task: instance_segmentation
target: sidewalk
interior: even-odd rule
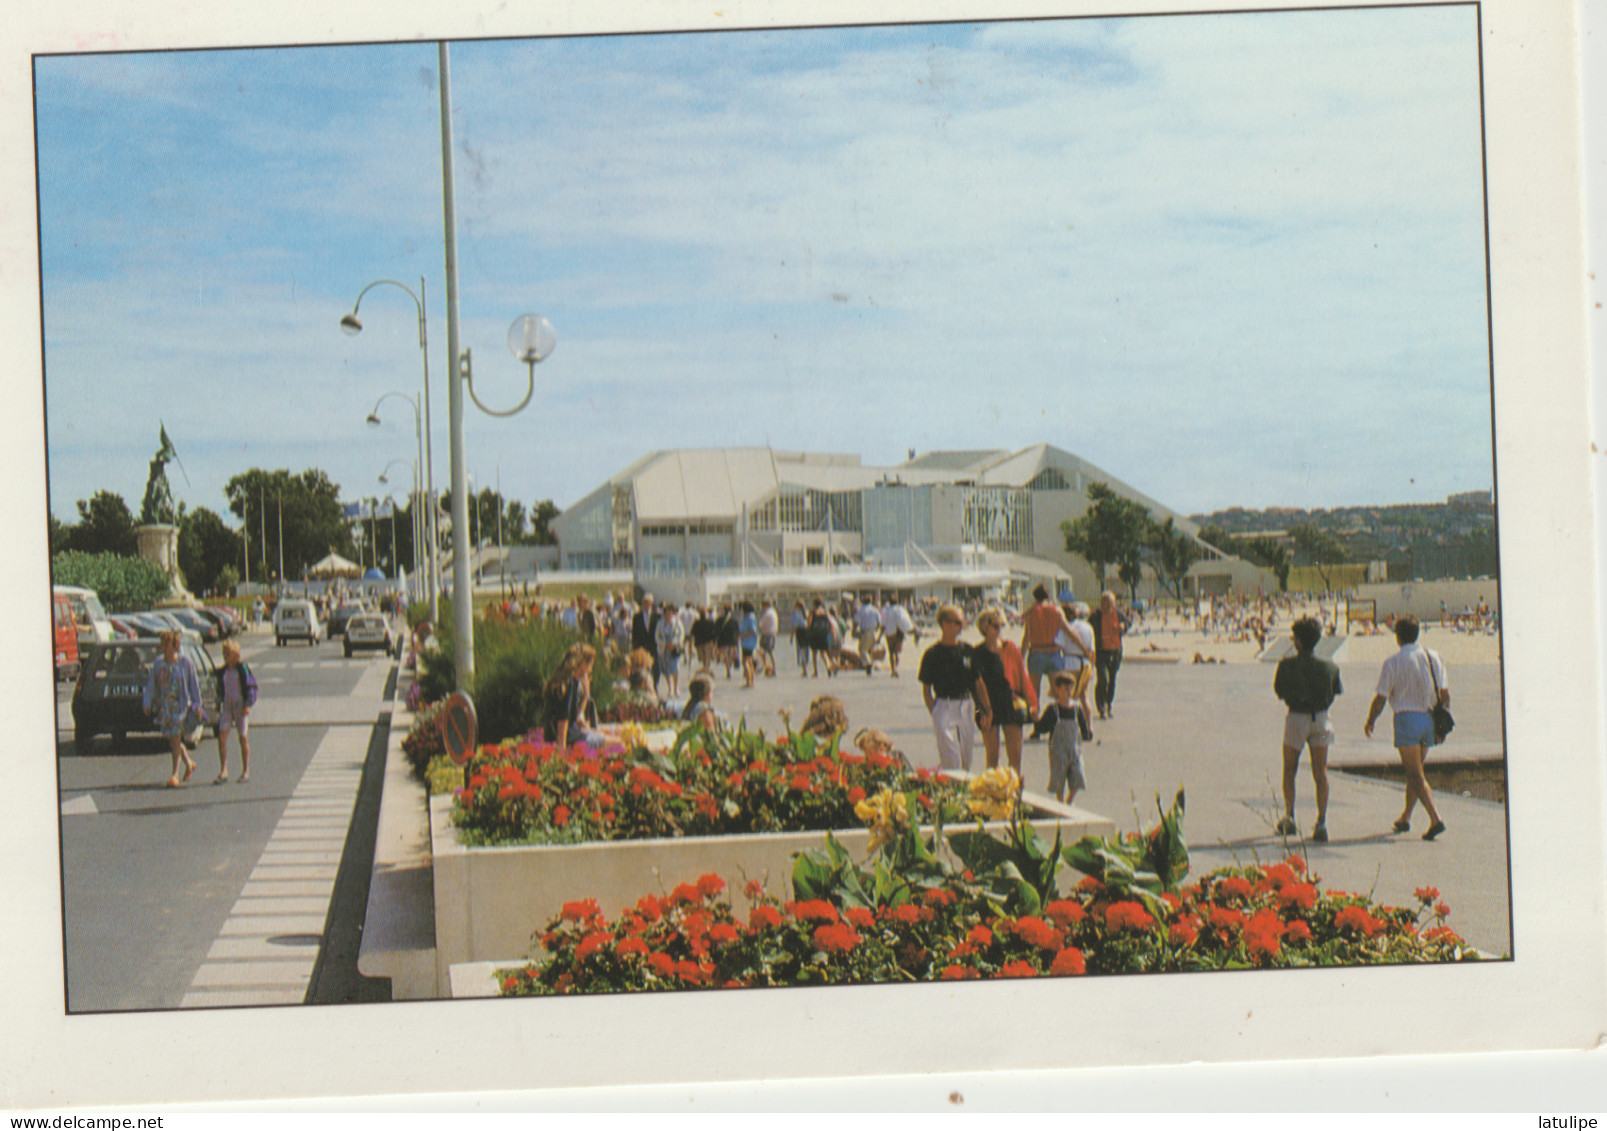
[[[1428,823],[1419,808],[1411,834],[1392,834],[1391,824],[1402,808],[1403,785],[1341,772],[1347,763],[1399,763],[1390,744],[1388,713],[1370,742],[1361,731],[1379,670],[1369,653],[1393,651],[1379,638],[1349,641],[1339,656],[1344,693],[1331,712],[1338,739],[1330,753],[1329,843],[1322,846],[1276,836],[1272,830],[1282,812],[1280,749],[1284,708],[1272,694],[1273,666],[1246,658],[1222,664],[1158,663],[1135,660],[1131,647],[1119,674],[1114,719],[1094,722],[1095,738],[1084,750],[1089,788],[1076,802],[1130,830],[1154,824],[1156,793],[1166,805],[1180,787],[1187,792],[1185,829],[1196,874],[1224,865],[1272,861],[1299,851],[1328,888],[1370,894],[1388,905],[1415,906],[1414,889],[1433,886],[1451,908],[1450,925],[1477,947],[1500,955],[1511,950],[1505,807],[1440,791],[1435,798],[1449,830],[1433,844],[1419,840]],[[778,733],[782,706],[800,723],[813,696],[831,693],[844,701],[853,731],[868,725],[886,731],[917,766],[936,764],[935,745],[915,674],[929,637],[906,647],[900,679],[891,679],[884,663],[872,677],[858,672],[801,679],[786,641],[778,642],[779,675],[745,691],[738,671],[729,682],[717,666],[713,704],[731,720],[745,714],[750,727]],[[1501,757],[1500,666],[1491,662],[1458,664],[1446,649],[1458,729],[1432,760]],[[1047,788],[1046,745],[1029,743],[1023,749],[1023,775],[1029,791]],[[1297,821],[1308,835],[1315,816],[1309,768],[1303,758],[1297,789]],[[682,693],[691,674],[683,667]],[[979,742],[974,766],[983,764]]]

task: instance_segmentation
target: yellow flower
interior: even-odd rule
[[[905,795],[884,788],[879,793],[856,804],[855,814],[870,827],[869,850],[873,852],[896,839],[899,830],[908,827],[909,819]]]
[[[1021,779],[1013,769],[1004,766],[988,770],[972,779],[968,787],[967,807],[972,815],[991,820],[1009,819],[1013,816],[1021,787]]]
[[[637,749],[646,745],[647,735],[644,727],[640,723],[632,721],[623,725],[620,732],[620,740],[627,749]]]

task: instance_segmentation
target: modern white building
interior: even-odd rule
[[[1087,510],[1089,484],[1101,481],[1193,538],[1196,525],[1100,469],[1063,450],[1042,443],[1019,451],[942,451],[925,453],[894,466],[868,466],[857,455],[776,451],[770,448],[682,449],[652,452],[622,470],[553,520],[562,570],[631,570],[639,586],[661,597],[702,602],[728,594],[878,590],[942,595],[982,593],[1045,582],[1086,599],[1102,589],[1087,562],[1065,550],[1061,524]],[[1191,571],[1185,592],[1201,593],[1276,589],[1276,579],[1253,565],[1207,548],[1207,557]],[[1157,581],[1147,573],[1139,595],[1154,597]]]

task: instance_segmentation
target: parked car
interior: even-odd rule
[[[131,639],[139,637],[144,634],[122,614],[109,616],[114,640]]]
[[[144,622],[157,626],[158,633],[165,631],[176,631],[180,633],[181,639],[202,642],[202,637],[195,629],[174,616],[172,610],[148,610],[138,614]]]
[[[80,656],[76,626],[71,603],[66,595],[54,592],[52,606],[54,640],[53,644],[56,679],[60,682],[75,679],[80,668]]]
[[[87,754],[96,735],[109,733],[115,746],[129,733],[155,732],[142,704],[143,692],[151,669],[160,651],[160,644],[151,638],[94,645],[83,660],[71,702],[76,750],[79,755]],[[181,654],[189,658],[199,680],[203,705],[210,721],[217,721],[218,706],[214,663],[204,647],[192,638],[181,640]]]
[[[53,594],[65,596],[71,605],[81,647],[111,641],[110,623],[95,591],[86,588],[62,585],[53,586]]]
[[[220,639],[228,638],[238,633],[239,629],[239,624],[230,611],[221,607],[207,606],[195,608],[195,612],[213,622],[217,627]]]
[[[186,608],[172,608],[164,611],[183,626],[198,634],[205,643],[216,643],[222,639],[223,634],[217,622],[194,609]]]
[[[289,598],[280,600],[275,607],[273,621],[276,646],[281,646],[288,640],[304,640],[315,647],[322,633],[316,608],[309,600]]]
[[[389,654],[396,650],[396,643],[386,618],[380,614],[369,612],[358,612],[347,621],[344,634],[344,654],[349,659],[356,650],[381,650]]]

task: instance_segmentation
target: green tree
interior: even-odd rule
[[[69,531],[64,548],[88,554],[113,554],[132,557],[137,554],[137,541],[134,531],[135,523],[131,512],[121,496],[109,490],[100,490],[87,501],[79,500],[76,505],[79,513],[79,523]]]
[[[242,560],[242,535],[227,527],[219,516],[206,507],[198,507],[187,515],[179,530],[178,543],[179,567],[189,586],[194,592],[203,593],[218,587],[217,579],[221,570]]]
[[[1117,567],[1124,582],[1128,586],[1130,599],[1136,596],[1136,587],[1141,574],[1142,557],[1153,523],[1148,508],[1118,494],[1104,482],[1092,482],[1087,489],[1091,505],[1081,516],[1061,523],[1066,549],[1083,557],[1093,568],[1099,585],[1103,587],[1105,576],[1112,565]]]
[[[1169,517],[1162,523],[1151,528],[1149,547],[1152,561],[1157,573],[1178,599],[1182,600],[1182,582],[1191,567],[1204,557],[1204,552],[1195,540],[1176,528],[1173,518]]]
[[[1235,540],[1233,553],[1274,572],[1279,581],[1280,591],[1287,591],[1289,573],[1294,563],[1285,545],[1275,539],[1264,537]]]
[[[282,522],[284,580],[301,579],[306,568],[332,551],[353,558],[356,551],[339,497],[339,488],[321,469],[311,468],[294,475],[285,469],[270,471],[255,468],[231,478],[225,487],[231,513],[240,518],[251,541],[252,576],[267,578],[279,572],[280,534]]]
[[[1295,544],[1297,559],[1295,563],[1309,565],[1316,569],[1323,582],[1325,589],[1332,590],[1329,567],[1350,561],[1350,556],[1343,543],[1333,535],[1310,524],[1301,524],[1292,527],[1289,532]]]
[[[526,540],[530,545],[554,545],[557,540],[555,533],[550,528],[551,522],[562,512],[550,498],[535,503],[530,512],[530,530]]]
[[[89,554],[78,551],[68,551],[54,555],[51,564],[53,584],[77,586],[94,590],[106,611],[112,613],[147,609],[169,592],[170,582],[162,567],[139,557],[105,553]]]

